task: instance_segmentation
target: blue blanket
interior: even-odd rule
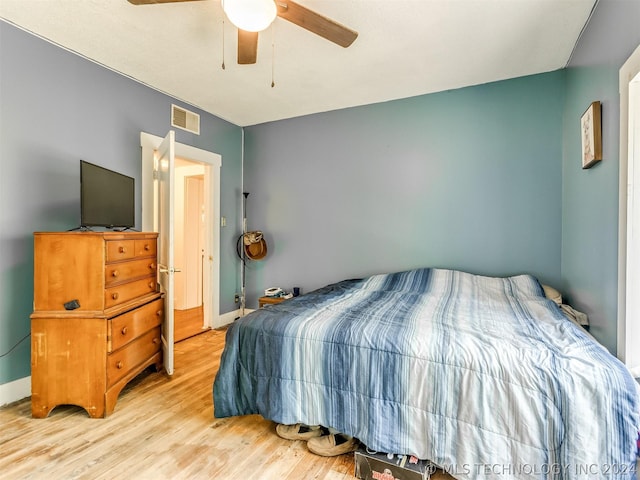
[[[639,387],[624,366],[578,326],[565,317],[555,303],[545,298],[538,280],[528,275],[497,279],[442,269],[421,269],[337,283],[293,299],[255,311],[230,326],[213,390],[215,417],[256,414],[279,423],[321,424],[355,437],[373,450],[414,455],[430,460],[460,479],[485,478],[635,478],[636,441],[640,424]]]

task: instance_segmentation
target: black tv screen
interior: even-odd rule
[[[130,228],[134,226],[135,206],[134,179],[111,170],[80,160],[81,193],[81,227],[99,226],[110,228]]]

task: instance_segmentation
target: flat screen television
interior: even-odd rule
[[[81,227],[89,227],[96,226],[121,229],[134,227],[135,221],[135,205],[134,178],[126,176],[117,172],[80,160],[81,198]]]

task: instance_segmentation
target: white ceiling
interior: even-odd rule
[[[276,19],[272,28],[260,34],[257,63],[253,65],[236,65],[236,28],[224,21],[219,0],[205,0],[181,3],[134,6],[126,0],[0,0],[0,17],[41,37],[237,125],[244,126],[320,112],[408,97],[564,68],[596,0],[299,0],[301,4],[360,32],[352,47],[344,49],[282,19]],[[272,70],[276,87],[271,87]],[[222,70],[223,50],[226,68]]]

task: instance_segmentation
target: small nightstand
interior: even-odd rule
[[[283,297],[271,297],[263,296],[258,299],[259,307],[260,308],[267,304],[276,304],[280,303],[286,299]]]

